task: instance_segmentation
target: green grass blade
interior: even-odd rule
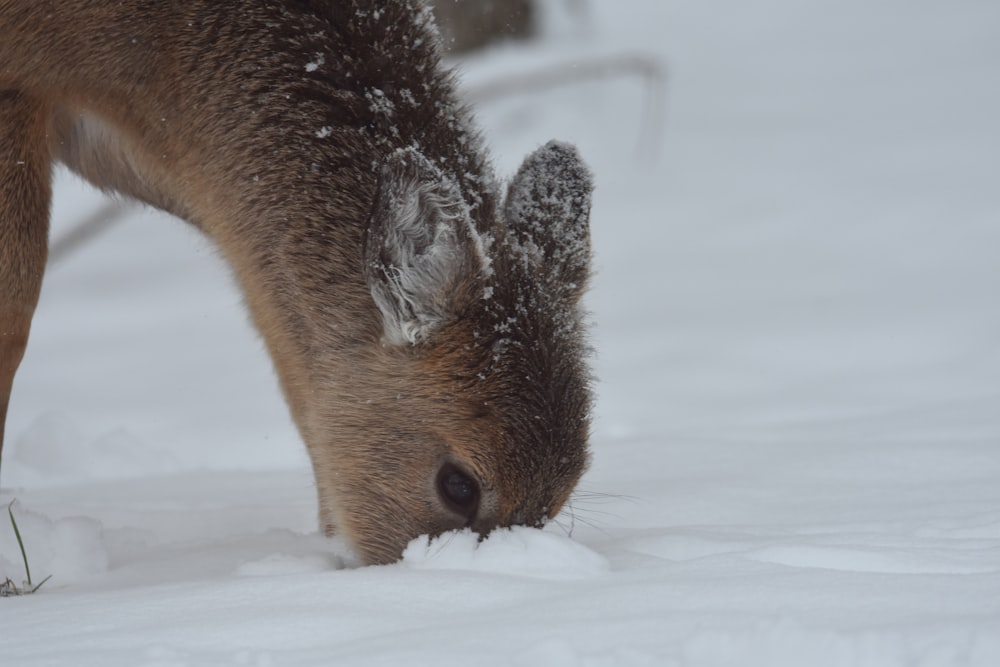
[[[21,535],[12,511],[12,507],[15,501],[13,499],[8,506],[8,512],[10,519],[22,556],[27,579],[27,586],[30,588],[32,584],[29,565]]]
[[[52,575],[48,575],[38,584],[32,588],[31,587],[30,593],[34,593],[38,591],[49,579],[51,579]]]

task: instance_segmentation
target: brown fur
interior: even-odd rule
[[[60,160],[95,184],[175,213],[213,237],[232,267],[276,367],[287,401],[314,463],[322,529],[347,535],[367,563],[394,561],[411,538],[469,525],[483,533],[498,525],[543,523],[563,506],[585,468],[590,400],[579,301],[589,271],[589,175],[571,147],[551,143],[527,159],[503,202],[479,142],[442,66],[433,29],[419,3],[403,0],[355,1],[97,0],[0,0],[0,437],[13,377],[23,352],[45,262],[51,160]],[[476,480],[478,507],[458,511],[443,498],[438,473],[448,463]]]

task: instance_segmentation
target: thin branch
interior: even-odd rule
[[[531,71],[501,76],[483,83],[467,87],[464,91],[464,98],[472,105],[487,103],[506,97],[544,92],[567,85],[627,76],[639,76],[644,81],[645,99],[639,124],[640,130],[637,142],[637,154],[647,153],[658,146],[666,108],[667,68],[659,58],[645,54],[617,54],[557,64]]]
[[[75,225],[66,233],[52,242],[49,249],[48,266],[53,266],[63,261],[77,250],[125,218],[128,213],[134,210],[134,206],[115,200],[109,200],[99,209]]]

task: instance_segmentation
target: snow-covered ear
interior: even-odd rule
[[[381,168],[374,206],[364,240],[364,276],[382,318],[384,340],[393,345],[414,344],[425,341],[453,315],[468,284],[482,269],[482,262],[477,250],[467,207],[456,184],[424,156],[414,149],[402,149],[388,157]]]
[[[506,221],[514,243],[534,263],[550,285],[577,298],[583,291],[589,276],[590,254],[589,218],[593,185],[592,176],[573,145],[551,141],[527,156],[509,185],[504,210]]]

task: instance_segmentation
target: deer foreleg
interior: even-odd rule
[[[17,91],[0,89],[0,455],[2,455],[4,427],[13,379],[26,347],[31,322],[40,291],[47,253],[48,220],[51,195],[51,161],[47,133],[47,118],[45,105]]]

